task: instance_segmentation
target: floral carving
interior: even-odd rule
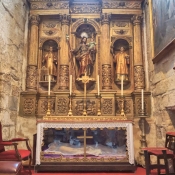
[[[59,2],[32,2],[31,5],[31,9],[34,10],[38,10],[53,9],[67,9],[69,8],[69,4],[70,3],[61,1]]]
[[[57,105],[56,106],[57,110],[56,108],[57,112],[57,113],[66,114],[67,114],[68,108],[68,102],[66,98],[62,97],[61,97],[57,99]]]
[[[49,36],[54,35],[59,31],[53,30],[48,30],[50,31],[46,30],[48,31],[44,30],[43,32],[47,35]]]
[[[24,115],[30,115],[34,112],[35,108],[35,99],[33,98],[28,98],[24,99],[24,105],[23,109]]]
[[[143,66],[135,66],[134,69],[134,77],[135,89],[143,89],[145,85],[144,78],[144,71]]]
[[[122,30],[114,30],[115,33],[119,35],[126,35],[129,31],[130,30],[126,30],[120,29]]]
[[[141,2],[139,2],[131,1],[132,2],[128,1],[130,2],[126,1],[124,2],[103,2],[103,3],[102,7],[106,9],[108,8],[113,9],[124,9],[122,8],[127,9],[141,9]]]
[[[112,80],[111,76],[112,74],[111,65],[109,64],[103,64],[102,67],[102,84],[103,84],[102,88],[105,89],[112,89]]]
[[[86,109],[87,111],[87,115],[92,115],[90,116],[96,115],[96,105],[95,101],[93,101],[87,100],[86,103],[87,109]],[[83,113],[84,105],[84,101],[82,100],[78,100],[80,101],[76,101],[75,112],[76,115],[82,115]]]
[[[111,98],[109,99],[104,99],[102,104],[102,108],[103,114],[107,114],[105,115],[109,114],[107,115],[112,114],[113,110],[112,111],[113,107],[112,108],[113,104],[113,101],[112,103],[113,99]]]
[[[75,14],[82,13],[100,13],[101,11],[101,7],[100,6],[96,6],[92,5],[83,4],[80,6],[72,6],[70,9],[71,13],[77,13]]]

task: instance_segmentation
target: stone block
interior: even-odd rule
[[[10,96],[9,99],[8,104],[8,108],[13,111],[17,111],[18,103],[18,98],[13,96]]]

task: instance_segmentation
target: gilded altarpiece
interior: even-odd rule
[[[130,170],[135,171],[132,125],[133,120],[143,112],[141,102],[141,89],[145,89],[145,83],[141,36],[142,14],[141,4],[143,0],[88,0],[74,0],[70,1],[66,0],[29,0],[30,5],[29,32],[29,47],[26,88],[26,91],[21,93],[20,115],[26,117],[36,117],[37,121],[37,154],[35,170],[38,171],[46,170],[52,170],[53,164],[55,171],[89,171],[88,166],[93,166],[93,171],[99,171],[103,169],[105,171]],[[150,115],[150,93],[145,91],[144,94],[144,111],[146,115]],[[123,149],[119,154],[118,150],[120,147]],[[63,168],[68,165],[70,169]],[[61,152],[59,148],[63,149]]]

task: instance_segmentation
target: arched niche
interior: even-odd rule
[[[48,85],[48,75],[51,75],[51,86],[52,86],[56,83],[58,74],[58,44],[55,40],[51,39],[48,39],[43,42],[40,48],[41,50],[40,70],[40,84],[45,87],[49,86]],[[49,62],[53,65],[51,67],[49,63],[48,65],[48,61],[49,57],[53,60]]]
[[[120,38],[113,41],[111,51],[113,55],[114,69],[114,82],[118,85],[122,84],[121,83],[121,76],[123,76],[123,84],[125,85],[129,84],[130,80],[130,57],[131,59],[129,48],[130,50],[130,44],[128,40],[121,38]]]
[[[91,19],[80,19],[78,20],[73,24],[71,29],[71,33],[76,33],[78,27],[82,25],[83,24],[88,24],[94,27],[95,30],[97,34],[100,34],[100,26],[99,25],[95,20]]]
[[[74,47],[74,51],[76,72],[76,81],[79,87],[83,88],[85,86],[81,83],[83,82],[78,79],[82,77],[86,74],[90,79],[89,83],[87,83],[87,88],[89,89],[94,84],[96,75],[96,64],[97,66],[96,57],[97,59],[96,44],[97,44],[96,37],[97,34],[95,28],[91,24],[87,23],[83,23],[78,26],[77,26],[76,30],[74,34],[74,42],[75,40]]]

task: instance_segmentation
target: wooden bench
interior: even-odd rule
[[[0,175],[20,175],[22,167],[22,163],[18,161],[0,161]]]

